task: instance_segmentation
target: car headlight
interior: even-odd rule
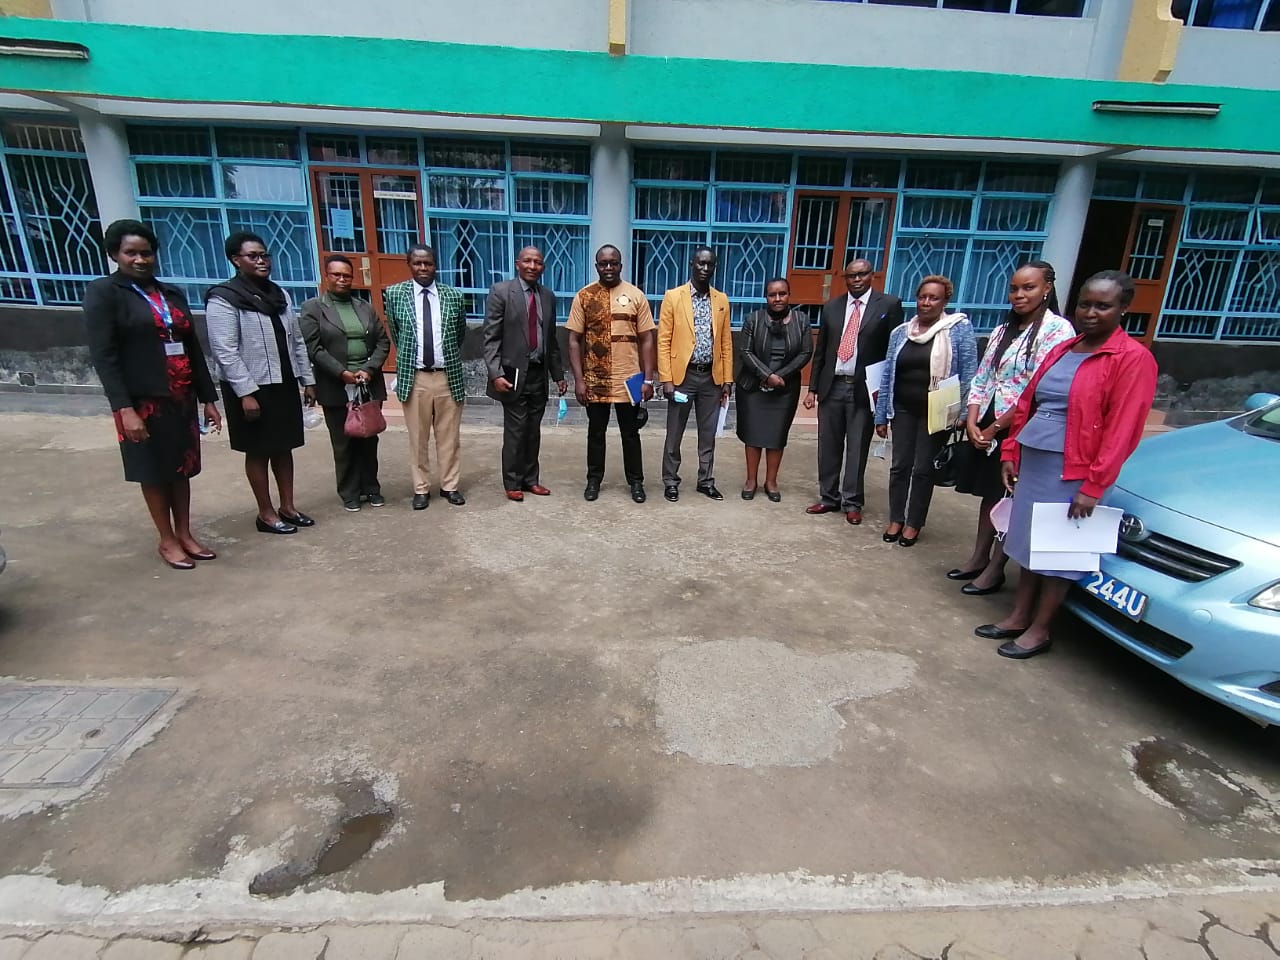
[[[1280,612],[1280,581],[1257,593],[1249,602],[1249,605],[1263,609]]]

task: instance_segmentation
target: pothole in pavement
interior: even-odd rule
[[[1280,829],[1274,803],[1207,756],[1185,745],[1162,738],[1153,738],[1130,745],[1132,771],[1140,786],[1165,804],[1172,807],[1188,818],[1209,826],[1224,826],[1246,819],[1268,824],[1272,829]]]

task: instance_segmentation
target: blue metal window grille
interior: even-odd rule
[[[995,13],[1078,18],[1084,15],[1085,0],[835,0],[835,2],[884,4],[943,9],[951,9]]]
[[[243,229],[261,235],[273,256],[273,277],[297,303],[317,294],[318,272],[302,135],[296,128],[255,128],[132,126],[128,128],[136,194],[142,216],[157,233],[162,276],[181,287],[192,304],[202,304],[206,289],[232,273],[222,245],[229,234]]]
[[[1280,0],[1172,0],[1172,15],[1181,20],[1188,26],[1261,31],[1280,31]]]
[[[537,246],[543,253],[546,269],[542,280],[557,296],[559,322],[565,321],[574,293],[590,279],[590,149],[587,145],[534,143],[504,140],[425,139],[426,200],[431,239],[436,251],[440,279],[464,292],[471,317],[483,317],[485,293],[493,283],[514,276],[515,254],[524,246]]]
[[[1094,197],[1110,199],[1155,199],[1184,207],[1182,226],[1156,332],[1158,339],[1246,341],[1280,341],[1280,177],[1267,177],[1253,172],[1200,170],[1193,174],[1141,167],[1101,167],[1095,182]],[[1145,261],[1137,255],[1135,269],[1139,271]]]
[[[775,276],[784,275],[796,160],[790,153],[637,149],[633,158],[632,221],[633,226],[632,279],[649,297],[656,313],[664,292],[689,281],[689,264],[694,248],[705,244],[715,250],[720,261],[713,284],[729,296],[734,325],[763,304],[764,282]],[[825,176],[835,176],[829,160]]]
[[[78,128],[64,121],[9,119],[0,122],[0,219],[4,227],[0,245],[0,302],[46,305],[79,305],[87,282],[104,274],[107,267],[95,198]]]

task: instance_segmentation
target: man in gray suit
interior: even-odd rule
[[[545,267],[543,255],[536,246],[521,248],[516,259],[516,279],[498,282],[489,289],[483,328],[483,353],[489,381],[487,394],[504,405],[504,431],[502,457],[503,482],[508,500],[521,503],[526,492],[539,496],[549,495],[551,491],[539,482],[540,423],[547,403],[549,380],[554,380],[562,397],[567,389],[556,331],[556,301],[554,293],[539,283]]]
[[[904,321],[902,302],[896,297],[871,289],[874,266],[863,258],[850,261],[843,274],[848,292],[825,303],[813,355],[808,392],[802,404],[809,410],[818,404],[818,450],[820,499],[805,510],[812,515],[843,511],[849,524],[859,525],[863,518],[865,471],[875,415],[866,386],[866,366],[885,361],[890,332]]]

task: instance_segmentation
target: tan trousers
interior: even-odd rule
[[[420,371],[416,372],[412,391],[403,408],[409,440],[410,464],[415,494],[428,494],[432,490],[429,442],[434,429],[441,491],[458,491],[460,479],[460,430],[463,406],[451,397],[446,371]]]

